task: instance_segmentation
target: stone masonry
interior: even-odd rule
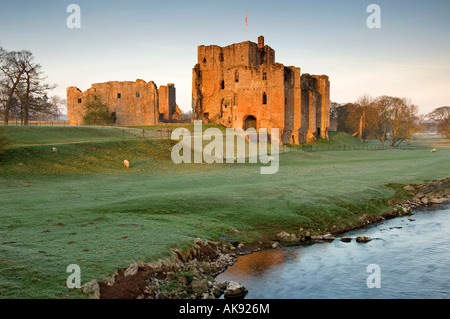
[[[181,119],[181,112],[176,104],[175,93],[175,87],[172,83],[166,86],[162,86],[158,89],[155,83],[151,81],[147,83],[143,80],[139,79],[134,82],[128,81],[120,82],[114,81],[92,84],[92,87],[83,92],[76,87],[71,87],[67,88],[67,103],[68,119],[71,126],[83,125],[83,116],[85,115],[84,104],[87,100],[94,97],[99,98],[107,105],[116,125],[122,126],[141,125],[155,125],[161,122],[168,122]]]
[[[192,94],[192,105],[194,117],[208,123],[214,123],[237,129],[246,129],[252,126],[256,129],[267,128],[270,135],[271,128],[280,128],[280,143],[285,144],[296,144],[314,141],[316,136],[326,137],[329,125],[330,83],[326,75],[301,75],[300,68],[292,66],[286,66],[275,62],[275,51],[264,43],[264,37],[260,36],[257,43],[247,41],[223,47],[214,45],[198,47],[198,62],[193,69]]]

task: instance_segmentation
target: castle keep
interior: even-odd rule
[[[207,123],[215,123],[237,129],[258,128],[267,128],[270,134],[271,128],[280,128],[280,141],[284,144],[295,144],[314,141],[316,136],[326,137],[329,125],[330,89],[330,83],[326,75],[313,75],[305,74],[301,75],[300,68],[292,66],[286,66],[275,62],[275,51],[270,47],[264,44],[264,37],[260,36],[257,44],[249,41],[234,44],[224,47],[214,45],[198,47],[198,62],[193,69],[192,92],[192,103],[194,118]]]
[[[71,125],[82,125],[85,112],[83,104],[90,98],[99,97],[108,107],[112,118],[116,124],[120,126],[144,125],[154,125],[160,122],[168,122],[176,120],[181,120],[181,112],[176,104],[175,87],[172,83],[158,89],[154,81],[147,82],[139,79],[134,82],[128,81],[121,82],[113,81],[93,84],[90,88],[83,92],[76,87],[71,87],[67,88],[67,103],[68,119]]]

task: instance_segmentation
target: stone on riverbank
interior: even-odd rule
[[[99,284],[97,280],[93,280],[83,286],[83,292],[86,294],[90,294],[93,299],[99,299],[100,297],[100,288]]]
[[[134,276],[137,272],[139,268],[138,264],[134,263],[135,264],[132,264],[125,270],[124,275],[125,277],[130,276]]]
[[[193,281],[192,279],[191,285],[190,285],[193,291],[198,295],[202,295],[206,293],[208,293],[208,284],[207,280],[203,279],[194,279]]]
[[[327,234],[321,235],[315,235],[311,236],[311,240],[318,241],[331,241],[335,239],[335,238],[332,234],[328,233]]]
[[[241,298],[245,296],[248,292],[246,288],[242,285],[241,284],[236,282],[230,281],[228,283],[224,293],[225,294],[225,298]]]

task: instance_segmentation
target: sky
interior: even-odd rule
[[[440,106],[450,105],[450,0],[419,1],[415,0],[319,0],[315,1],[273,0],[206,1],[188,0],[157,1],[141,0],[0,0],[0,46],[9,51],[26,49],[31,51],[47,76],[47,82],[58,86],[49,94],[65,98],[67,86],[75,86],[84,91],[94,83],[113,81],[134,81],[138,79],[155,82],[157,86],[175,83],[178,105],[184,111],[191,110],[192,69],[196,63],[198,45],[225,45],[246,41],[245,13],[248,17],[248,40],[256,42],[259,35],[265,36],[265,44],[274,48],[276,62],[301,68],[302,73],[329,75],[331,85],[331,100],[338,103],[353,102],[365,94],[373,96],[389,95],[408,98],[419,107],[420,113],[425,114]],[[66,11],[69,4],[78,4],[81,10],[81,28],[68,28],[66,22],[71,13]],[[380,9],[380,28],[368,28],[366,19],[374,12],[366,12],[369,4],[377,4]]]

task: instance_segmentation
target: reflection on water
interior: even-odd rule
[[[371,236],[373,240],[367,243],[358,243],[354,240],[347,244],[337,239],[330,243],[318,243],[310,246],[294,247],[262,251],[239,257],[237,262],[224,273],[218,276],[217,280],[239,281],[250,291],[246,298],[281,298],[288,299],[305,298],[400,298],[404,299],[429,298],[450,298],[450,205],[438,209],[432,208],[416,213],[413,221],[406,217],[399,217],[367,229],[357,230],[344,234],[353,238],[359,235]],[[368,288],[366,280],[372,274],[366,270],[369,264],[378,264],[381,270],[381,288]]]
[[[283,265],[287,256],[287,255],[296,256],[288,250],[283,250],[265,250],[246,255],[239,257],[236,263],[228,270],[228,274],[242,280],[251,276],[262,276],[266,272],[271,270],[274,271],[279,267]]]

